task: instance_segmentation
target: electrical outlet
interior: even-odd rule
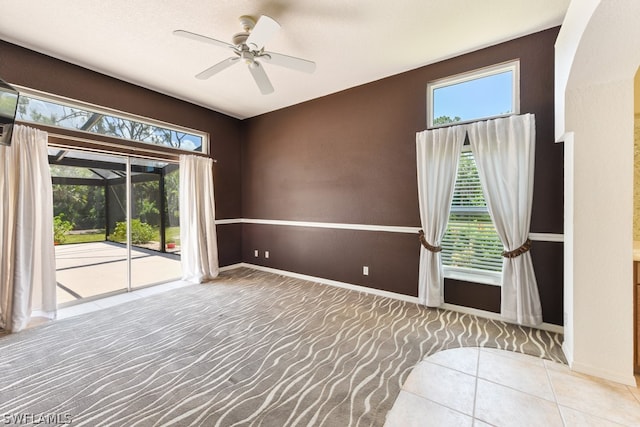
[[[269,257],[269,251],[265,251],[265,258],[268,259]]]
[[[369,267],[367,266],[363,266],[362,274],[366,276],[369,275]]]
[[[259,257],[259,252],[256,248],[256,250],[254,250],[254,257]]]

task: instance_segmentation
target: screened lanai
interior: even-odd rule
[[[58,283],[58,302],[63,303],[121,291],[180,278],[179,199],[179,164],[138,158],[79,151],[65,148],[49,147],[49,161],[53,187],[54,219],[54,238],[56,246],[56,275]]]

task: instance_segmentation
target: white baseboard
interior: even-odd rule
[[[220,268],[220,271],[224,271],[242,267],[244,267],[300,279],[342,288],[390,298],[412,303],[419,304],[418,298],[410,296],[348,283],[283,270],[246,263],[239,263]],[[510,323],[501,317],[500,314],[472,308],[445,303],[440,308],[472,315],[484,318]],[[535,328],[556,333],[563,333],[563,327],[551,324],[543,323]]]
[[[513,324],[517,326],[518,325],[505,319],[498,313],[491,312],[468,307],[444,303],[440,308],[472,315],[489,319]],[[548,331],[554,333],[558,333],[562,334],[565,329],[561,326],[553,324],[543,323],[533,328]]]
[[[627,374],[623,374],[619,372],[612,372],[614,371],[600,369],[574,360],[569,366],[572,371],[604,379],[618,383],[634,387],[637,387],[636,379],[633,373]]]
[[[568,345],[567,341],[564,341],[561,347],[566,359],[569,366],[571,367],[573,363],[573,349],[572,347]]]
[[[324,284],[337,287],[366,293],[395,299],[418,304],[418,298],[401,294],[390,292],[353,284],[297,273],[247,263],[235,264],[240,267],[245,267],[261,271],[268,272],[285,276]]]
[[[248,266],[243,263],[235,263],[237,264],[233,264],[218,268],[220,272],[236,269],[244,266]]]

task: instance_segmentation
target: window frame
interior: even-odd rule
[[[511,60],[432,81],[427,83],[427,128],[431,129],[471,123],[479,121],[520,114],[520,59]],[[511,92],[512,112],[505,114],[497,114],[449,123],[434,125],[434,93],[437,89],[484,78],[507,72],[512,72]],[[497,286],[502,286],[502,272],[463,267],[449,266],[443,264],[443,274],[444,278]],[[461,158],[463,151],[470,151],[471,147],[466,144],[459,154]],[[450,216],[452,211],[452,205],[449,210]]]
[[[438,89],[470,81],[477,80],[510,71],[513,73],[512,86],[512,103],[513,111],[510,113],[493,115],[465,120],[453,123],[455,125],[468,123],[502,117],[507,117],[513,115],[520,114],[520,59],[515,59],[509,61],[443,78],[432,81],[427,83],[427,129],[433,129],[443,127],[451,126],[452,123],[441,124],[437,125],[433,124],[434,116],[434,91]]]
[[[55,128],[72,132],[79,135],[87,135],[87,139],[91,140],[93,135],[100,137],[106,137],[121,141],[123,147],[130,147],[127,143],[142,144],[150,150],[157,146],[161,150],[167,150],[175,152],[177,155],[182,154],[209,155],[210,147],[210,137],[209,133],[194,129],[118,110],[41,91],[17,85],[12,85],[17,88],[20,95],[33,99],[58,104],[66,107],[79,109],[102,115],[164,129],[180,133],[184,133],[200,137],[202,140],[201,151],[189,150],[161,144],[155,144],[150,142],[125,138],[113,135],[107,135],[79,129],[54,125],[45,125]],[[40,122],[20,120],[26,123],[32,123],[37,126]]]

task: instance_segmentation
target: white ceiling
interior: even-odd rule
[[[561,24],[570,0],[191,0],[187,2],[182,0],[94,0],[18,1],[0,0],[1,19],[0,38],[51,56],[239,118],[247,118],[403,72],[437,61]],[[195,74],[231,55],[225,49],[174,36],[172,30],[183,29],[225,41],[241,29],[238,19],[241,15],[261,16],[270,15],[283,27],[266,45],[267,50],[312,60],[317,63],[316,72],[310,75],[268,64],[264,67],[275,89],[273,94],[261,95],[245,66],[238,64],[205,81],[194,79]]]

